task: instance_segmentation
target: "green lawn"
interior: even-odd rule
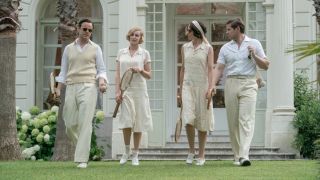
[[[207,161],[205,166],[199,167],[194,165],[190,166],[185,164],[184,161],[140,161],[140,166],[134,167],[129,161],[125,166],[120,166],[118,161],[90,162],[87,169],[78,169],[74,163],[70,162],[55,162],[33,161],[0,162],[0,179],[6,180],[29,179],[34,180],[39,179],[43,180],[48,179],[64,180],[65,179],[74,179],[78,180],[85,179],[93,180],[98,179],[127,179],[131,180],[140,179],[149,179],[147,180],[159,179],[224,179],[228,180],[233,179],[268,179],[272,180],[283,179],[301,179],[306,180],[319,178],[319,171],[320,163],[316,161],[306,160],[293,160],[291,161],[253,161],[251,167],[242,167],[232,165],[232,161]]]

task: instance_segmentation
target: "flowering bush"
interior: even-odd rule
[[[53,150],[56,134],[56,122],[57,120],[59,107],[53,106],[49,111],[41,112],[39,108],[34,106],[27,112],[22,112],[22,110],[17,107],[16,110],[17,127],[18,133],[18,138],[22,151],[22,157],[28,160],[40,160],[38,159],[46,160],[50,160],[53,154]],[[102,146],[98,146],[96,141],[97,137],[95,133],[95,129],[100,127],[98,125],[102,123],[105,117],[104,111],[97,110],[93,120],[93,128],[91,141],[90,160],[100,160],[104,155],[104,151]]]
[[[58,107],[54,106],[48,111],[41,113],[39,107],[34,106],[27,112],[23,112],[18,108],[16,108],[17,127],[18,133],[18,137],[19,141],[22,151],[22,156],[26,159],[36,160],[37,159],[50,160],[51,156],[52,156],[56,133],[56,121],[58,114]]]
[[[99,127],[98,125],[102,123],[105,117],[105,115],[103,111],[99,110],[97,110],[93,120],[92,126],[93,126],[92,134],[91,139],[91,143],[90,156],[90,160],[98,161],[101,160],[105,153],[102,146],[98,146],[97,141],[96,142],[97,137],[95,131],[95,129],[98,129]]]

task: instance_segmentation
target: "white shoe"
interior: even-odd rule
[[[193,161],[195,155],[191,153],[189,153],[186,160],[186,164],[187,164],[191,165]]]
[[[80,168],[87,168],[87,163],[79,163],[77,167]]]
[[[134,166],[138,166],[139,164],[138,154],[134,154],[132,157],[132,165]]]
[[[123,154],[120,160],[120,165],[124,165],[127,161],[129,156],[127,154]]]
[[[197,159],[196,165],[199,166],[203,166],[205,163],[205,159],[204,158],[202,159],[198,158],[200,159]]]
[[[233,165],[238,166],[240,166],[240,162],[239,161],[235,161],[234,160]]]

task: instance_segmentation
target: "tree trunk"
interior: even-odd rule
[[[314,4],[313,5],[315,9],[315,14],[312,15],[315,16],[319,27],[320,25],[320,0],[313,0]],[[318,85],[320,85],[320,58],[318,54],[316,59],[317,65],[317,69],[318,69],[317,73],[317,77]]]
[[[0,35],[0,73],[1,71],[0,82],[1,86],[0,97],[1,101],[0,106],[0,160],[17,160],[21,158],[20,153],[20,148],[17,137],[16,117],[15,90],[15,73],[16,43],[16,32],[2,32]]]
[[[0,79],[1,88],[0,95],[0,160],[16,160],[21,159],[20,146],[17,138],[16,115],[15,83],[16,71],[16,33],[20,28],[20,23],[18,18],[18,14],[19,10],[20,0],[13,1],[11,0],[1,0],[0,3],[0,70],[1,74]]]
[[[59,26],[59,39],[62,44],[62,50],[70,43],[76,39],[77,32],[76,29],[78,9],[78,5],[77,0],[57,0],[57,13],[59,17],[60,21]],[[54,154],[53,155],[52,160],[58,161],[73,160],[74,158],[74,152],[75,148],[71,141],[68,138],[66,134],[66,130],[63,118],[63,109],[65,97],[65,87],[63,87],[61,91],[61,104],[60,104],[58,117],[56,135],[54,150]]]
[[[314,4],[313,5],[315,8],[315,14],[313,14],[316,18],[318,25],[320,25],[320,0],[313,0]]]

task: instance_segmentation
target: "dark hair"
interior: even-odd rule
[[[229,25],[234,29],[236,29],[238,27],[240,28],[240,32],[243,33],[245,32],[245,26],[240,18],[235,18],[237,19],[234,19],[227,21],[226,25],[227,25],[231,24]]]
[[[192,22],[189,24],[190,31],[191,30],[193,31],[193,35],[198,38],[203,39],[203,38],[200,31],[199,30]],[[201,27],[202,29],[204,34],[206,34],[207,30],[205,26],[202,22],[198,21],[197,21]]]
[[[86,19],[81,19],[78,23],[78,27],[81,28],[81,25],[86,22],[87,23],[91,23],[92,25],[92,27],[94,27],[92,21],[90,19],[84,18]]]

